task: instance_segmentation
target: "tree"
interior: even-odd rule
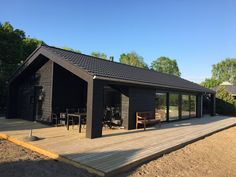
[[[225,90],[224,86],[219,86],[216,91],[216,107],[217,113],[226,115],[229,114],[235,114],[236,112],[236,102],[234,98],[230,93]]]
[[[62,49],[71,51],[79,53],[81,53],[80,50],[71,48],[69,47],[64,46],[60,48],[62,48]]]
[[[206,78],[205,81],[201,82],[201,85],[208,88],[213,88],[219,85],[220,83],[220,81],[213,78]]]
[[[132,52],[130,53],[124,54],[126,53],[124,53],[120,55],[120,59],[119,60],[121,63],[137,67],[144,68],[148,68],[147,64],[144,62],[143,57],[139,56],[136,52]]]
[[[92,51],[91,56],[97,57],[103,59],[107,59],[107,55],[105,53],[97,52],[93,52]]]
[[[0,22],[0,113],[6,106],[6,99],[7,81],[12,74],[20,64],[23,61],[31,54],[42,41],[40,41],[36,39],[30,38],[26,38],[25,36],[25,32],[22,30],[12,28],[14,27],[8,22],[6,22],[2,24]]]
[[[229,103],[234,104],[235,103],[235,99],[234,98],[230,93],[225,90],[224,86],[219,86],[216,91],[216,98],[221,99]]]
[[[176,60],[173,60],[167,57],[161,56],[163,57],[158,58],[152,62],[151,66],[151,70],[152,69],[159,72],[170,74],[178,76],[182,75],[181,74],[178,67]]]
[[[214,65],[213,64],[212,73],[212,78],[219,81],[220,83],[226,81],[228,81],[234,84],[236,84],[236,59],[234,58],[226,58],[226,59]]]
[[[23,51],[23,57],[22,55],[23,60],[27,58],[39,45],[44,44],[45,44],[44,42],[35,38],[27,38],[23,39],[23,49],[22,53]]]

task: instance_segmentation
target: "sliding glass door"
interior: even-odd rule
[[[163,92],[157,91],[155,97],[155,114],[156,118],[161,119],[161,121],[171,121],[181,119],[188,119],[186,118],[196,117],[196,96],[194,95],[189,94],[185,93],[169,93],[168,101],[167,98],[167,92]],[[169,114],[167,114],[167,103],[169,103]],[[167,115],[169,115],[169,120],[167,116]]]
[[[191,95],[190,98],[190,117],[196,117],[196,96],[195,95]]]
[[[174,93],[170,93],[169,96],[169,119],[170,121],[179,119],[179,94]]]
[[[182,117],[180,118],[185,119],[190,117],[190,96],[188,95],[182,95]]]
[[[166,112],[167,114],[167,108],[166,101],[167,97],[166,95],[168,94],[164,93],[156,93],[155,100],[155,114],[156,118],[162,119],[160,120],[162,121],[166,121],[167,119]]]

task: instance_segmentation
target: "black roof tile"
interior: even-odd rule
[[[116,79],[128,81],[133,81],[147,83],[147,84],[160,86],[161,85],[167,86],[171,88],[177,88],[185,90],[196,91],[203,92],[214,93],[214,91],[184,79],[180,77],[168,74],[158,72],[147,69],[140,68],[127,65],[112,61],[106,60],[83,54],[54,47],[48,46],[41,46],[41,47],[67,61],[81,69],[86,70],[90,75],[104,77],[112,79]]]

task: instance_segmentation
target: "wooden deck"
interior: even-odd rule
[[[85,136],[84,130],[79,135],[77,126],[74,130],[67,131],[65,127],[50,127],[37,123],[16,119],[12,120],[0,119],[0,135],[7,135],[21,142],[24,142],[24,137],[29,134],[29,129],[33,127],[33,135],[37,136],[41,138],[40,141],[30,142],[30,146],[38,148],[50,153],[55,154],[55,158],[62,158],[67,159],[64,161],[72,162],[73,165],[83,167],[102,176],[108,175],[106,176],[117,174],[130,168],[146,161],[177,149],[197,140],[216,132],[232,126],[236,126],[236,118],[234,117],[218,116],[212,117],[208,117],[198,118],[175,122],[163,124],[161,128],[157,127],[148,128],[146,131],[141,130],[134,130],[130,131],[124,130],[114,130],[104,129],[102,138],[92,139],[86,139]]]

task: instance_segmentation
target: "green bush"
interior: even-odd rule
[[[219,87],[218,88],[216,91],[216,111],[218,114],[231,115],[236,115],[236,101],[235,101],[233,96],[229,95],[231,94],[227,92],[223,86]]]
[[[229,115],[236,115],[236,106],[233,104],[227,102],[221,99],[216,98],[216,111],[218,114]]]

